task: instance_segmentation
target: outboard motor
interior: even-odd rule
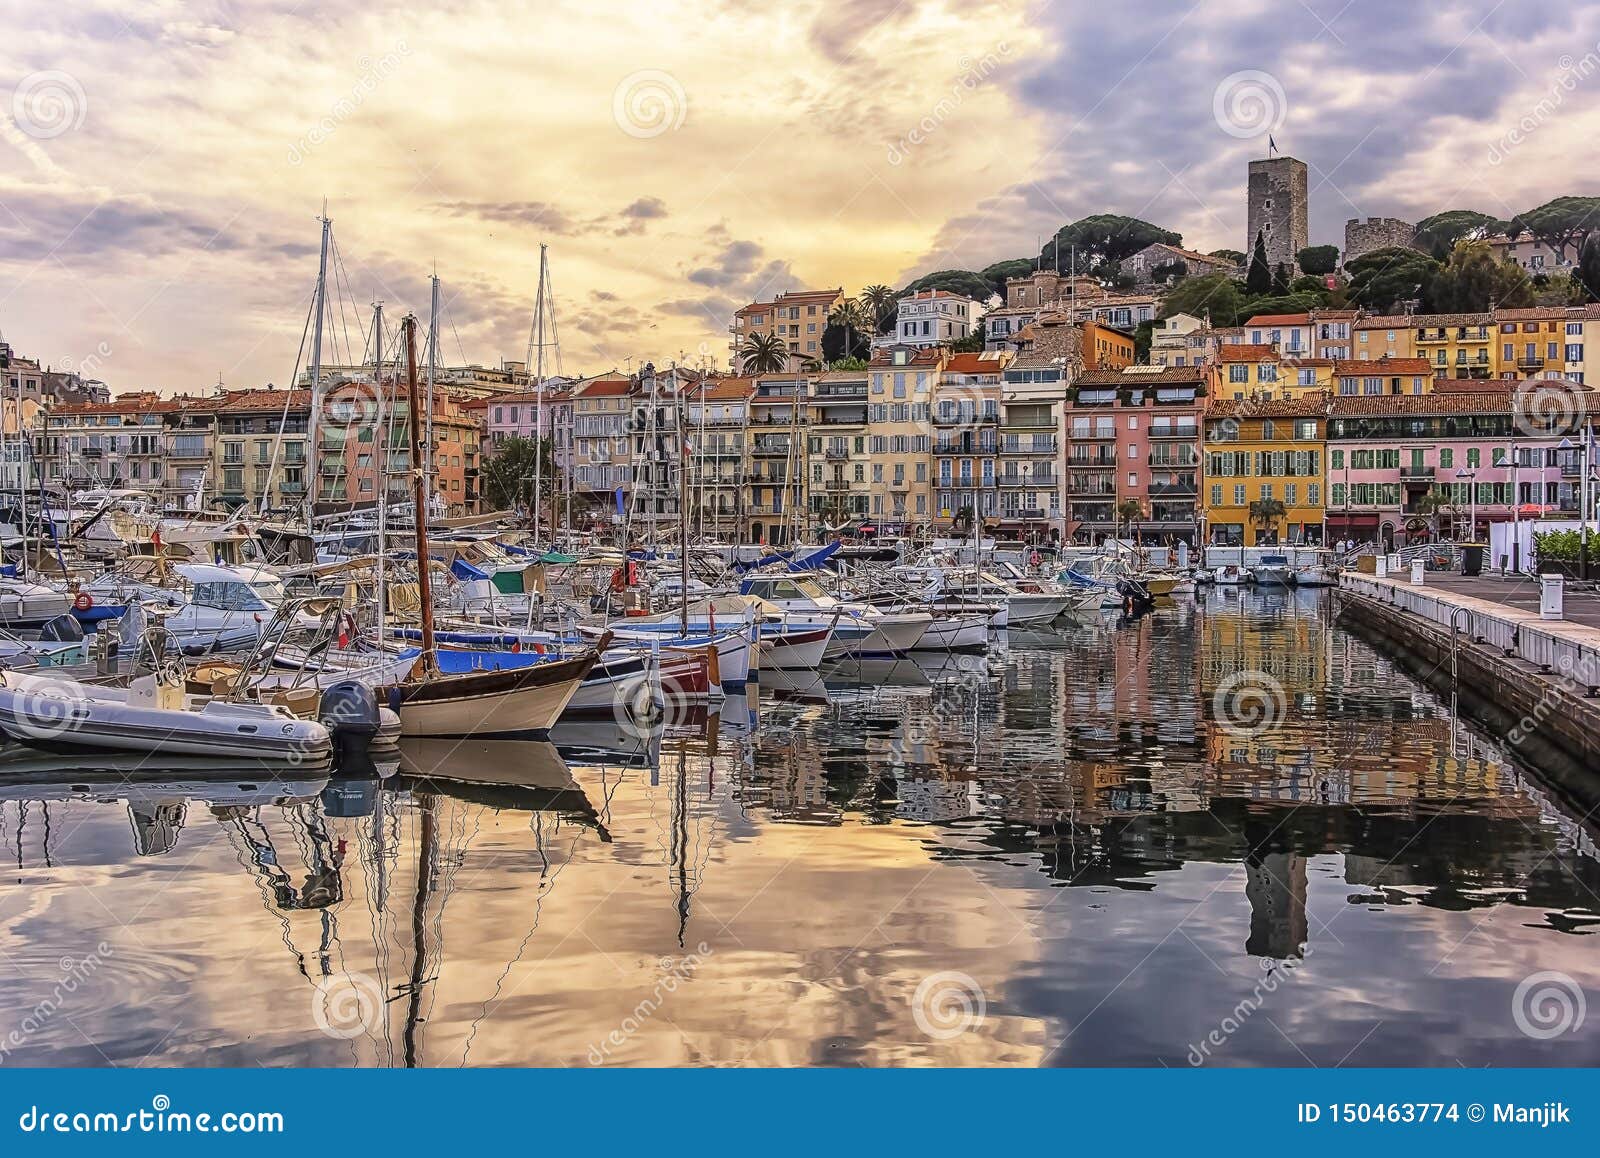
[[[81,623],[73,614],[63,614],[44,623],[39,630],[39,640],[47,642],[80,642],[86,637]]]
[[[379,704],[373,691],[367,684],[354,680],[341,680],[322,690],[318,719],[330,732],[336,744],[364,746],[379,732],[380,723]]]

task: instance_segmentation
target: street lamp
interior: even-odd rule
[[[1468,541],[1472,542],[1476,541],[1476,494],[1475,481],[1477,477],[1477,472],[1459,468],[1455,473],[1455,478],[1467,481],[1469,488],[1469,522],[1470,526]]]

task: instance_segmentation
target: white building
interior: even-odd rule
[[[975,300],[944,290],[922,290],[899,300],[895,333],[886,343],[919,347],[939,345],[969,337],[981,307]]]

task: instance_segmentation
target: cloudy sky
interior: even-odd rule
[[[1265,131],[1311,167],[1313,242],[1337,242],[1350,215],[1410,216],[1461,206],[1507,215],[1562,193],[1596,193],[1588,146],[1600,132],[1600,3],[1545,5],[1475,0],[1417,5],[1381,0],[1148,0],[1135,15],[1115,5],[1017,0],[794,0],[778,7],[686,0],[317,4],[287,0],[0,3],[0,331],[20,350],[57,366],[85,364],[117,389],[191,390],[290,378],[316,273],[317,216],[326,197],[338,247],[336,353],[359,343],[360,317],[378,297],[392,316],[427,308],[426,276],[436,264],[448,303],[441,357],[493,364],[525,353],[541,241],[549,244],[565,369],[593,372],[645,358],[726,359],[728,311],[755,297],[798,286],[898,284],[919,273],[1025,255],[1057,225],[1095,211],[1135,214],[1180,231],[1196,248],[1243,247],[1245,162],[1265,151]]]

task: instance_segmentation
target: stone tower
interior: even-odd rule
[[[1294,158],[1286,156],[1254,160],[1249,163],[1248,182],[1247,237],[1244,249],[1247,263],[1253,253],[1257,234],[1263,234],[1269,265],[1275,271],[1279,263],[1285,264],[1292,277],[1297,271],[1296,254],[1308,245],[1308,185],[1306,164]]]

